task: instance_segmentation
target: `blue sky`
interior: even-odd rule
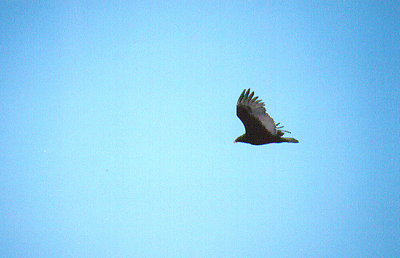
[[[400,155],[399,144],[400,5],[395,1],[295,1],[283,3],[279,1],[125,1],[112,2],[82,1],[37,3],[10,0],[0,2],[0,252],[3,257],[84,257],[88,256],[185,257],[391,257],[400,256]],[[232,142],[245,131],[235,112],[236,102],[243,88],[252,88],[264,101],[269,114],[284,125],[300,143],[256,146]]]

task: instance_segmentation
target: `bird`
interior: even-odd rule
[[[285,133],[292,133],[282,129],[283,125],[279,127],[280,123],[276,124],[272,118],[266,113],[265,104],[256,95],[254,98],[254,91],[250,92],[250,87],[248,90],[244,89],[239,98],[236,106],[237,115],[244,125],[245,129],[245,133],[237,138],[233,143],[239,142],[248,143],[254,145],[261,145],[273,143],[280,143],[284,142],[295,143],[299,143],[298,139],[282,137]]]

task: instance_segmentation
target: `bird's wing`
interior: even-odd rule
[[[261,99],[257,101],[258,97],[254,97],[254,91],[250,93],[250,89],[243,91],[238,100],[237,105],[237,115],[243,123],[246,129],[246,133],[253,134],[263,133],[267,132],[274,136],[277,134],[276,125],[274,121],[266,112],[265,105]]]

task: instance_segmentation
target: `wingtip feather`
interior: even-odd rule
[[[245,93],[245,99],[247,99],[249,95],[250,91],[250,87]]]
[[[244,97],[245,93],[246,90],[244,89],[241,94],[238,100],[238,103],[241,102]]]
[[[254,95],[254,91],[252,92],[251,93],[248,97],[250,101],[251,101]]]

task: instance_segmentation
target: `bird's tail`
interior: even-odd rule
[[[300,143],[299,142],[298,140],[294,138],[289,138],[283,137],[281,138],[283,142]]]

